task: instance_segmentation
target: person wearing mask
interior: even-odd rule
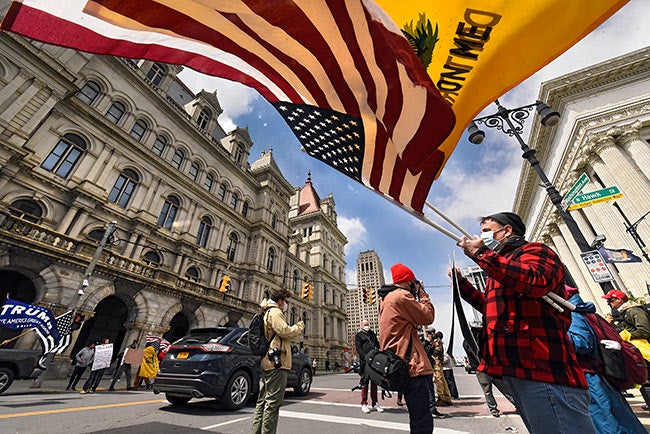
[[[270,339],[269,352],[267,356],[263,356],[260,363],[262,371],[259,384],[259,392],[253,419],[252,434],[271,434],[276,433],[278,424],[279,410],[284,398],[288,373],[292,367],[291,339],[304,332],[304,324],[302,320],[291,326],[287,324],[284,313],[288,307],[288,300],[291,295],[290,291],[282,289],[274,291],[270,300],[263,300],[261,307],[266,311],[264,321],[266,338]]]
[[[95,343],[91,341],[87,346],[83,348],[76,354],[75,359],[76,364],[67,386],[65,390],[71,390],[76,391],[76,386],[88,366],[92,366],[94,355],[94,351]]]
[[[383,300],[380,305],[380,349],[391,351],[407,362],[409,377],[402,390],[409,414],[409,421],[411,433],[425,433],[429,434],[433,432],[433,418],[429,408],[429,390],[428,383],[432,382],[433,369],[423,345],[418,336],[418,330],[423,326],[433,323],[435,315],[435,311],[429,297],[411,269],[400,263],[391,266],[393,285],[384,286],[377,292]]]
[[[591,302],[583,302],[577,288],[566,286],[569,297],[569,301],[575,305],[576,309],[571,313],[572,322],[568,332],[575,348],[579,362],[585,374],[588,383],[591,400],[589,407],[594,425],[598,433],[615,433],[638,434],[646,433],[645,429],[636,416],[623,396],[599,373],[599,367],[602,363],[597,337],[584,315],[594,315],[597,307]]]
[[[122,374],[125,373],[126,385],[127,390],[132,390],[131,381],[131,364],[124,361],[129,350],[136,350],[138,345],[138,341],[134,340],[130,346],[124,350],[124,352],[117,356],[120,361],[119,365],[116,369],[109,387],[108,391],[114,391],[114,387],[116,382],[118,382]]]
[[[607,300],[608,305],[618,313],[618,326],[630,333],[630,339],[650,339],[650,319],[644,308],[638,303],[628,298],[627,294],[619,290],[613,289],[601,297]],[[643,410],[650,410],[650,374],[649,380],[639,388],[645,403]],[[650,364],[646,360],[646,364],[650,371]]]
[[[442,332],[436,331],[433,328],[433,332],[429,334],[429,337],[432,348],[432,356],[431,358],[433,362],[435,388],[437,392],[436,406],[450,406],[452,403],[450,391],[444,375],[444,348],[442,338]]]
[[[371,350],[379,348],[379,342],[375,333],[371,330],[369,321],[363,320],[361,324],[361,330],[355,335],[355,348],[360,360],[359,375],[363,378],[366,362],[365,357]],[[361,391],[361,408],[363,413],[368,413],[372,410],[379,412],[384,412],[383,408],[378,403],[377,385],[371,381],[368,381],[363,384]],[[370,393],[372,406],[368,408],[368,390],[370,387]]]
[[[563,264],[555,252],[543,243],[525,241],[525,225],[516,213],[503,212],[480,218],[481,236],[463,237],[458,243],[466,255],[479,265],[488,276],[484,293],[476,288],[457,270],[449,270],[449,275],[455,272],[459,282],[461,296],[483,315],[485,325],[482,329],[479,370],[504,381],[512,393],[516,407],[531,434],[572,433],[578,425],[582,434],[594,434],[595,430],[589,411],[589,397],[587,381],[577,361],[575,352],[568,334],[571,319],[569,311],[559,312],[541,298],[551,291],[560,297],[566,298]]]

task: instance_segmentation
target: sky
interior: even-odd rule
[[[186,68],[178,77],[193,91],[215,90],[224,111],[218,120],[226,131],[247,126],[254,143],[251,153],[251,162],[257,159],[263,150],[273,149],[273,155],[287,180],[294,186],[303,186],[310,171],[314,187],[322,198],[332,193],[335,201],[339,228],[347,237],[346,256],[346,282],[351,290],[356,288],[356,258],[361,251],[376,250],[384,266],[386,281],[391,282],[390,266],[400,261],[410,267],[425,286],[436,309],[435,327],[449,337],[451,321],[451,293],[447,271],[451,257],[455,257],[457,266],[463,267],[473,265],[452,240],[369,189],[300,151],[300,144],[273,107],[254,91],[239,84],[201,74]],[[495,130],[487,130],[485,140],[481,146],[472,145],[464,135],[440,176],[429,192],[427,200],[471,233],[479,233],[477,217],[512,209],[517,182],[523,163],[520,147],[515,140]],[[650,32],[647,28],[650,16],[647,0],[632,0],[608,20],[562,55],[499,99],[502,105],[511,108],[536,102],[542,82],[630,52],[650,45]],[[460,333],[457,329],[453,354],[462,356]],[[425,209],[427,217],[445,226],[439,217]],[[496,113],[496,106],[490,104],[481,115]]]

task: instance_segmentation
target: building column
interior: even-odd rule
[[[91,169],[90,170],[86,178],[97,185],[98,181],[99,174],[105,172],[105,168],[104,164],[106,160],[112,151],[110,147],[104,146]]]
[[[116,162],[118,158],[118,153],[114,149],[110,149],[110,155],[111,153],[109,160],[104,165],[96,164],[91,171],[97,178],[95,184],[101,187],[103,187],[109,174],[111,174]],[[107,191],[109,191],[112,186],[108,186]],[[97,174],[97,170],[100,168],[102,169]]]
[[[77,219],[70,229],[69,233],[68,235],[73,238],[77,237],[83,228],[89,216],[89,212],[82,210],[78,215]]]
[[[0,90],[0,104],[9,99],[15,98],[18,90],[29,78],[22,70],[15,77]],[[4,119],[4,112],[0,112],[0,116]]]
[[[78,211],[79,210],[79,206],[75,204],[71,204],[68,210],[63,218],[56,227],[56,231],[61,233],[65,233]]]
[[[623,148],[628,156],[636,163],[638,172],[643,175],[646,179],[650,180],[650,145],[640,137],[641,121],[637,121],[632,124],[620,127],[620,134],[616,142]]]
[[[7,122],[11,121],[38,92],[40,90],[38,85],[34,79],[30,79],[21,72],[12,82],[8,84],[0,95],[0,101],[11,99],[12,101],[0,115],[0,119]],[[17,90],[29,80],[33,80],[24,92],[20,93]],[[8,94],[8,88],[14,89],[10,97]]]

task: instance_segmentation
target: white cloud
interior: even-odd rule
[[[357,278],[357,274],[356,269],[348,268],[346,268],[346,282],[348,285],[352,285],[356,286],[358,281]]]
[[[338,222],[338,227],[348,240],[348,244],[346,246],[346,253],[349,249],[353,249],[365,243],[366,241],[367,230],[360,218],[356,217],[352,218],[347,218],[340,215],[337,220]]]

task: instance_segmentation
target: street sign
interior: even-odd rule
[[[590,180],[586,173],[583,172],[576,182],[574,184],[565,195],[562,200],[561,204],[564,210],[566,211],[568,207],[572,202],[575,197],[581,192],[584,187],[588,184]]]
[[[605,282],[614,280],[613,277],[608,269],[602,256],[598,250],[595,250],[586,252],[580,254],[583,261],[587,267],[594,281],[597,283]]]
[[[602,189],[587,193],[581,194],[575,197],[570,205],[569,204],[568,210],[572,210],[581,208],[605,201],[609,201],[617,199],[624,196],[616,185]]]

